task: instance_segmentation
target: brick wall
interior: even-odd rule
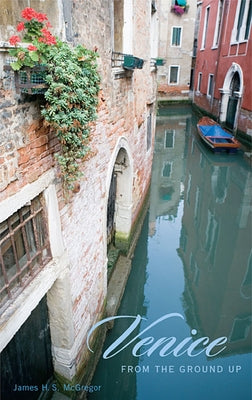
[[[69,292],[55,290],[57,279],[50,292],[49,314],[52,323],[61,306],[62,298],[71,308],[68,318],[69,324],[73,326],[73,340],[66,343],[64,339],[64,321],[59,317],[58,334],[52,333],[52,346],[55,350],[55,363],[57,371],[69,378],[80,369],[85,349],[85,339],[88,330],[102,314],[107,288],[107,252],[106,231],[107,203],[110,180],[116,157],[120,149],[121,143],[125,143],[127,154],[132,172],[132,183],[129,179],[132,201],[131,223],[136,220],[148,188],[150,179],[153,148],[147,149],[147,119],[152,111],[152,126],[155,126],[155,109],[156,75],[150,69],[150,2],[146,0],[134,2],[134,31],[136,35],[133,48],[134,55],[145,59],[143,69],[134,71],[130,76],[117,79],[111,65],[112,44],[111,39],[112,19],[109,1],[95,0],[91,1],[73,0],[72,16],[71,22],[74,44],[80,43],[91,49],[97,48],[99,55],[98,63],[101,76],[101,90],[99,96],[98,117],[91,130],[89,143],[90,151],[81,165],[83,176],[75,193],[71,193],[66,203],[64,199],[57,165],[54,159],[54,153],[60,149],[57,140],[40,117],[40,108],[44,101],[42,96],[28,97],[24,95],[17,95],[13,87],[13,78],[9,76],[2,82],[0,98],[1,127],[0,162],[1,174],[0,191],[0,201],[3,201],[25,189],[29,183],[35,183],[47,170],[52,170],[55,178],[47,184],[54,185],[57,195],[61,232],[65,254],[68,261]],[[56,359],[59,351],[64,353],[63,359],[71,354],[73,359],[65,361],[66,365],[75,365],[75,372],[63,373],[60,365],[62,358]],[[152,144],[155,137],[152,133]],[[6,83],[8,77],[9,87]]]
[[[53,154],[57,148],[57,140],[49,133],[49,128],[45,126],[40,116],[40,111],[39,104],[35,102],[27,102],[21,98],[16,101],[11,92],[2,90],[0,92],[0,111],[1,115],[0,150],[0,201],[15,193],[28,183],[32,182],[38,178],[39,176],[52,167],[54,163]]]

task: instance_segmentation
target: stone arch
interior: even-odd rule
[[[222,95],[221,101],[220,114],[220,122],[225,122],[231,129],[236,130],[238,122],[238,112],[240,107],[243,90],[243,73],[240,65],[236,63],[232,63],[225,77],[223,87],[220,91]]]
[[[108,225],[108,209],[110,205],[111,185],[114,185],[114,180],[116,178],[114,202],[114,214],[113,218],[115,239],[119,237],[126,241],[129,239],[132,221],[132,197],[133,175],[133,161],[130,149],[126,138],[123,137],[119,138],[112,155],[109,166],[106,184],[107,208],[106,207],[107,215],[107,227]],[[108,243],[108,236],[107,241]]]

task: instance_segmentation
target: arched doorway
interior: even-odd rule
[[[227,107],[226,124],[230,129],[233,129],[234,127],[237,109],[239,98],[236,94],[240,92],[240,77],[238,72],[236,71],[233,76],[231,81],[230,88],[230,93]]]
[[[133,173],[132,161],[128,147],[127,142],[125,138],[120,138],[119,142],[115,149],[111,167],[112,171],[109,175],[110,178],[108,191],[107,212],[107,245],[116,240],[119,236],[125,240],[129,237],[131,228],[132,216],[132,195]]]
[[[229,128],[234,131],[237,129],[238,119],[238,113],[240,105],[242,95],[243,91],[243,75],[241,67],[237,64],[233,63],[229,69],[226,75],[223,86],[220,90],[221,94],[222,94],[220,111],[220,122],[224,122],[227,126]]]

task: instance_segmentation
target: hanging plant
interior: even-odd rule
[[[46,15],[35,11],[31,8],[25,8],[20,15],[27,21],[18,23],[17,30],[23,34],[22,42],[30,44],[26,46],[19,46],[21,38],[14,34],[9,41],[11,45],[16,47],[9,50],[10,55],[17,58],[11,65],[15,72],[25,67],[34,67],[40,65],[46,66],[46,75],[44,79],[49,87],[45,93],[46,105],[41,112],[46,121],[54,131],[61,144],[61,152],[55,155],[61,169],[64,186],[66,190],[72,190],[76,181],[81,177],[80,166],[80,161],[86,154],[88,150],[88,139],[91,122],[95,120],[100,78],[97,69],[97,53],[87,49],[80,45],[73,48],[54,37],[49,30],[51,26]]]
[[[96,53],[86,49],[80,45],[72,49],[66,43],[58,42],[57,46],[52,48],[47,63],[48,73],[45,79],[49,87],[45,94],[47,104],[42,111],[42,115],[54,130],[56,135],[61,143],[61,153],[57,154],[56,157],[60,166],[65,186],[65,188],[69,190],[73,189],[75,183],[80,177],[79,162],[86,154],[88,150],[88,138],[90,130],[90,124],[96,117],[97,97],[100,79],[97,70]]]

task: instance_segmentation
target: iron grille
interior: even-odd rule
[[[8,300],[17,296],[23,289],[37,274],[51,258],[49,240],[42,201],[41,197],[35,197],[30,204],[23,207],[6,220],[0,224],[0,307],[2,307]]]

